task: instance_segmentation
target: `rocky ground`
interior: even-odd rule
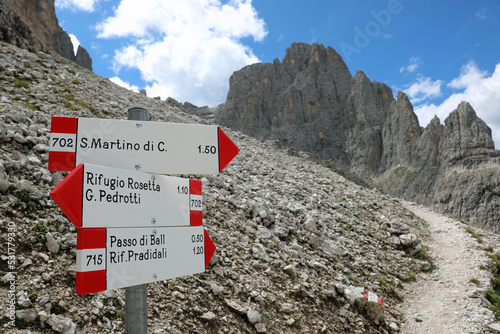
[[[151,333],[396,333],[415,322],[415,314],[405,313],[413,303],[408,294],[434,275],[435,254],[429,239],[435,229],[403,206],[400,200],[363,187],[308,159],[306,155],[282,148],[273,143],[264,143],[224,129],[242,151],[220,175],[202,177],[204,198],[204,225],[218,248],[206,273],[148,284],[148,328]],[[41,53],[33,54],[2,43],[0,47],[0,227],[1,256],[0,325],[5,333],[124,333],[124,289],[84,296],[75,295],[76,230],[49,197],[49,193],[66,174],[47,171],[51,115],[58,115],[125,119],[128,107],[142,107],[148,109],[152,121],[197,123],[204,120],[182,113],[171,100],[165,102],[126,90],[61,58]],[[478,306],[473,333],[486,332],[493,319],[486,307]],[[471,259],[486,268],[493,268],[493,260],[485,255],[498,253],[498,241],[484,244],[483,257]],[[491,271],[483,270],[479,287],[471,284],[469,292],[482,301]],[[362,298],[365,289],[383,298],[383,307]],[[466,227],[475,233],[487,233],[470,226],[457,223],[460,228]],[[419,317],[425,320],[423,311],[418,311]]]

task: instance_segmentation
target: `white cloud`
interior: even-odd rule
[[[134,68],[140,71],[143,79],[148,83],[147,91],[150,96],[172,97],[180,101],[188,101],[198,105],[214,106],[224,101],[227,93],[229,77],[235,71],[247,65],[258,61],[252,50],[241,42],[242,38],[251,37],[258,42],[267,35],[265,23],[259,17],[250,0],[233,0],[224,4],[218,0],[185,0],[181,1],[167,0],[122,0],[115,10],[114,16],[108,18],[97,26],[100,38],[128,38],[130,44],[115,52],[114,63],[116,73],[125,68]]]
[[[459,77],[452,80],[448,85],[450,88],[459,89],[465,89],[472,86],[476,83],[481,82],[482,79],[488,75],[487,71],[481,71],[478,67],[476,63],[471,61],[467,64],[461,67],[461,73]]]
[[[407,66],[405,66],[400,68],[400,73],[406,72],[413,73],[415,72],[418,67],[422,64],[421,58],[417,57],[411,57],[409,62],[411,63]]]
[[[482,8],[476,12],[475,16],[479,19],[484,19],[488,18],[488,9],[485,7]]]
[[[57,8],[64,9],[83,10],[81,11],[93,12],[95,9],[95,4],[100,1],[98,0],[55,0],[55,5]]]
[[[496,65],[494,72],[490,75],[485,71],[481,71],[475,63],[472,61],[462,67],[460,76],[449,83],[448,87],[457,91],[439,105],[431,104],[427,103],[416,107],[415,110],[419,118],[420,122],[424,127],[436,114],[442,121],[448,116],[451,111],[455,110],[461,101],[465,101],[469,102],[476,112],[479,117],[488,124],[492,131],[493,139],[498,149],[500,142],[500,63]]]
[[[437,97],[441,95],[441,87],[444,81],[440,80],[431,81],[433,80],[429,77],[418,76],[417,81],[409,86],[404,91],[409,97],[413,103],[418,103],[428,99]]]
[[[116,76],[109,79],[109,80],[118,85],[127,89],[131,90],[135,92],[139,92],[139,91],[138,87],[134,85],[130,85],[130,84],[125,82],[121,79],[118,77]]]
[[[78,49],[78,48],[80,45],[80,43],[76,36],[72,34],[69,34],[69,36],[71,40],[73,47],[74,54],[76,57]]]

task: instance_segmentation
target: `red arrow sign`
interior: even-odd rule
[[[72,171],[50,194],[68,218],[77,228],[86,227],[136,227],[159,226],[191,226],[202,225],[202,189],[201,181],[161,175],[152,175],[147,173],[86,164],[81,164]]]
[[[171,278],[200,273],[205,271],[215,251],[216,247],[207,232],[200,226],[193,227],[170,227],[153,229],[149,228],[85,228],[77,230],[77,260],[76,293],[81,295],[163,280]]]
[[[139,169],[143,171],[164,174],[215,174],[221,172],[238,153],[239,149],[220,128],[211,125],[183,124],[158,122],[62,117],[53,116],[52,120],[49,156],[49,170],[56,171],[69,171],[81,163],[85,163],[127,169]]]
[[[54,188],[50,194],[52,198],[65,214],[70,221],[78,228],[81,227],[82,205],[82,191],[83,185],[82,181],[83,177],[83,164],[76,168],[61,182]]]

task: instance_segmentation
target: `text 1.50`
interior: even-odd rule
[[[216,146],[210,145],[204,145],[206,146],[199,145],[198,148],[198,153],[203,154],[215,154],[217,153],[217,149]]]

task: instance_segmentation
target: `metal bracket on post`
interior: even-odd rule
[[[147,334],[147,284],[143,284],[125,288],[125,334]],[[128,111],[128,120],[143,121],[148,121],[148,110],[141,108],[130,108]]]

